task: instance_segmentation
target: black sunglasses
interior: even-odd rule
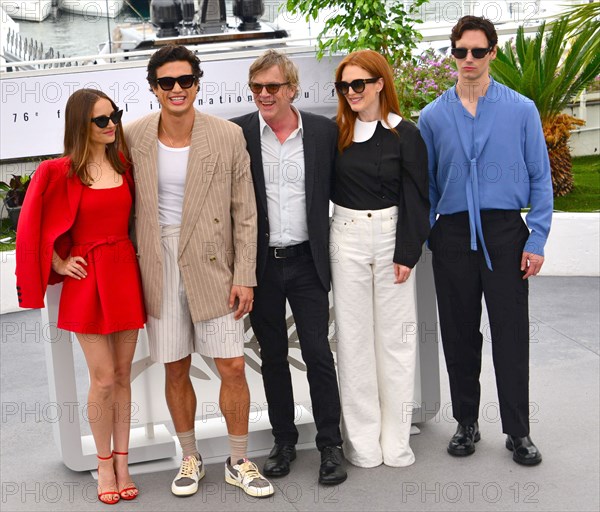
[[[113,111],[109,116],[104,115],[91,118],[91,122],[95,123],[100,129],[108,127],[109,121],[112,121],[114,125],[118,125],[120,122],[123,114],[123,110]]]
[[[344,81],[335,82],[335,87],[338,93],[342,95],[347,95],[350,87],[357,93],[362,93],[365,89],[367,84],[376,83],[381,77],[374,77],[376,78],[360,79],[356,79],[349,83]]]
[[[253,94],[260,94],[265,87],[268,93],[273,95],[277,93],[281,87],[285,85],[289,85],[289,82],[281,83],[275,83],[263,84],[254,82],[250,82],[248,85]]]
[[[473,58],[477,59],[481,59],[485,57],[493,48],[491,46],[487,48],[475,48],[470,50]],[[469,49],[465,48],[451,48],[451,53],[454,57],[458,59],[462,59],[466,58],[468,53]]]
[[[161,89],[165,91],[171,91],[174,87],[177,82],[182,89],[187,89],[192,87],[196,81],[197,77],[192,74],[188,75],[184,75],[177,77],[165,77],[157,78],[156,81]]]

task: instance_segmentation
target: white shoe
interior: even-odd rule
[[[205,472],[202,459],[198,460],[195,456],[191,455],[182,459],[180,470],[172,483],[171,489],[172,493],[178,496],[189,496],[195,494],[198,489],[198,482],[205,476]]]
[[[240,459],[233,467],[230,463],[230,458],[228,458],[225,464],[225,479],[227,483],[240,487],[245,492],[249,495],[255,497],[267,497],[273,495],[274,491],[273,487],[269,481],[261,475],[256,465],[247,459]]]

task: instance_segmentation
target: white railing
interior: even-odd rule
[[[280,46],[287,53],[298,53],[310,51],[315,51],[316,38],[306,37],[291,37],[287,38],[260,40],[258,48],[257,42],[239,41],[193,45],[185,45],[191,50],[202,53],[202,60],[211,60],[222,59],[225,54],[234,58],[241,56],[249,56],[261,54],[267,46]],[[8,68],[26,70],[29,76],[31,70],[52,67],[60,68],[74,66],[95,66],[103,64],[116,64],[124,62],[130,67],[135,60],[140,60],[141,64],[145,65],[144,60],[148,59],[158,48],[145,50],[122,52],[103,53],[73,57],[51,57],[47,55],[36,59],[8,62],[0,64],[0,70],[5,72]],[[13,71],[18,74],[12,76],[18,76],[19,71]]]
[[[37,47],[43,49],[42,45],[32,40],[20,42],[18,34],[9,43],[7,51],[12,53],[12,48],[16,49],[15,55],[22,60],[12,62],[0,63],[0,71],[28,70],[41,69],[51,67],[62,68],[60,67],[95,65],[107,63],[130,62],[135,59],[148,59],[157,48],[147,50],[105,53],[100,52],[95,55],[69,57],[48,55],[55,50],[51,49],[43,55],[33,50]],[[295,37],[249,41],[237,41],[192,45],[187,45],[188,48],[203,54],[203,60],[211,60],[210,55],[218,54],[227,53],[244,50],[240,55],[248,56],[261,54],[266,46],[276,46],[289,53],[305,52],[315,48],[317,37],[313,34],[306,33]],[[431,26],[416,26],[422,30],[422,43],[430,43],[442,41],[448,41],[453,24],[435,24]],[[499,24],[496,29],[499,36],[508,36],[516,33],[519,23],[515,22]],[[536,23],[523,27],[526,33],[535,32],[538,27]],[[115,47],[128,42],[120,41],[111,44]],[[544,18],[538,18],[534,21],[542,21]]]
[[[22,67],[32,67],[41,68],[69,66],[78,65],[78,59],[66,61],[64,64],[60,63],[66,56],[61,57],[59,52],[50,47],[45,51],[43,44],[32,38],[23,37],[18,31],[8,28],[4,47],[5,57],[9,56],[22,60],[15,66]],[[5,68],[11,64],[5,64],[0,67]],[[44,64],[39,63],[44,62]]]

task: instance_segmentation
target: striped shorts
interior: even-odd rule
[[[180,360],[195,352],[211,358],[230,358],[244,356],[245,332],[243,319],[235,320],[233,312],[222,317],[194,323],[191,318],[183,281],[177,262],[180,226],[163,226],[161,232],[161,244],[163,259],[163,292],[160,319],[148,315],[146,327],[149,342],[150,356],[153,361],[167,363]]]

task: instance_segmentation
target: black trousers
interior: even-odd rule
[[[272,431],[276,443],[297,444],[298,432],[294,423],[294,400],[288,358],[288,323],[286,319],[286,298],[289,303],[293,314],[301,352],[306,368],[314,417],[317,430],[316,443],[319,450],[327,446],[336,446],[342,443],[339,424],[341,411],[338,384],[333,358],[328,339],[329,304],[328,293],[323,287],[318,277],[312,256],[306,254],[278,260],[270,253],[264,274],[255,290],[253,310],[250,315],[251,324],[260,346],[262,363],[262,374]]]
[[[442,340],[449,379],[454,418],[463,426],[478,420],[480,401],[480,373],[483,335],[480,331],[482,293],[485,298],[490,324],[486,331],[491,334],[492,352],[503,432],[516,436],[529,435],[529,348],[528,281],[523,279],[520,264],[523,249],[529,233],[518,211],[492,210],[481,212],[483,233],[492,263],[493,271],[488,270],[479,242],[477,251],[470,250],[470,232],[467,212],[440,216],[432,229],[430,237]]]

